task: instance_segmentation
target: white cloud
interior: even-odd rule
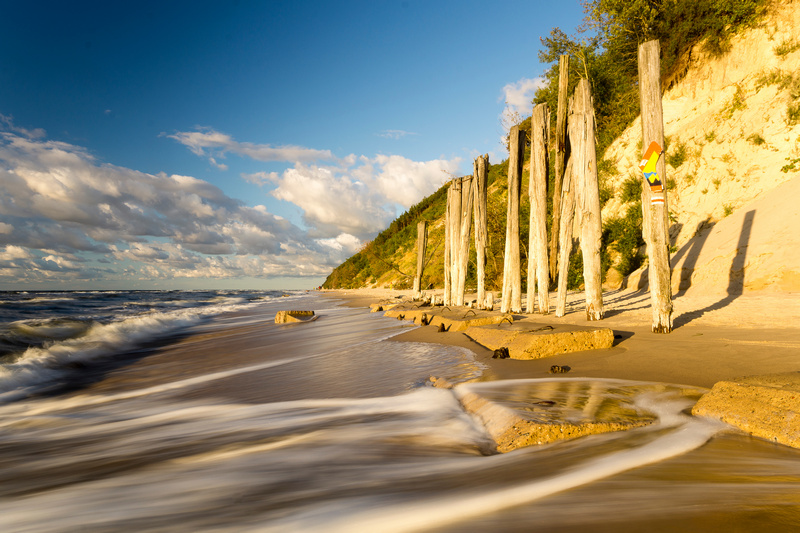
[[[97,162],[83,148],[65,143],[41,140],[10,131],[0,132],[0,285],[13,286],[21,282],[57,281],[61,282],[146,279],[296,276],[324,276],[345,258],[346,247],[337,248],[325,245],[285,219],[270,214],[264,206],[250,207],[226,195],[216,186],[191,176],[151,174]]]
[[[502,99],[510,111],[526,115],[532,113],[532,101],[537,89],[546,86],[546,81],[542,78],[537,78],[531,79],[527,78],[523,78],[515,82],[504,85]]]
[[[328,150],[318,150],[295,146],[280,146],[274,147],[270,145],[236,141],[229,135],[207,128],[199,128],[195,131],[185,132],[177,132],[167,136],[186,146],[195,154],[203,157],[208,156],[209,160],[213,165],[224,170],[228,167],[216,160],[225,158],[227,153],[232,153],[259,161],[266,162],[280,161],[289,162],[306,162],[332,159],[334,155]]]
[[[26,283],[123,282],[150,279],[324,276],[388,225],[401,209],[407,208],[438,189],[458,168],[459,158],[418,162],[399,156],[380,155],[372,158],[352,154],[327,166],[300,161],[281,173],[261,172],[241,175],[245,180],[267,187],[273,197],[293,203],[302,210],[307,230],[269,212],[265,206],[248,207],[208,182],[190,176],[145,173],[96,161],[83,147],[47,140],[30,131],[14,127],[11,119],[0,115],[0,288]],[[270,150],[285,150],[299,158],[331,154],[299,148],[273,148],[234,141],[228,136],[210,130],[184,136],[187,146],[200,155],[217,158],[228,152],[268,158]]]
[[[378,136],[386,138],[399,139],[405,136],[410,135],[418,135],[415,133],[402,130],[395,130],[391,129],[389,130],[384,130],[379,133],[378,132]]]
[[[24,136],[31,139],[36,139],[44,137],[46,133],[44,129],[38,128],[31,130],[26,129],[13,124],[13,117],[0,114],[0,125],[5,129]]]
[[[400,156],[390,156],[380,155],[375,158],[374,163],[380,170],[375,179],[379,190],[387,200],[400,204],[403,208],[408,208],[436,190],[458,170],[460,159],[445,160],[441,159],[423,162],[416,162]]]
[[[242,178],[251,183],[257,185],[262,186],[269,183],[277,183],[279,180],[279,174],[275,172],[258,172],[249,174],[243,173],[241,175]]]
[[[334,249],[346,252],[348,256],[352,255],[360,249],[363,244],[361,240],[354,236],[346,233],[343,233],[333,238],[317,240],[321,244],[330,247]]]
[[[297,164],[277,177],[271,173],[267,179],[278,186],[270,193],[275,197],[295,204],[303,210],[305,223],[312,228],[311,234],[323,239],[335,238],[344,233],[362,240],[372,237],[377,232],[383,229],[398,215],[397,205],[406,209],[439,188],[449,177],[448,173],[456,172],[461,159],[416,162],[400,156],[379,155],[372,159],[364,157],[347,157],[340,167],[326,167]]]

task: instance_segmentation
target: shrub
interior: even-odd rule
[[[678,168],[686,161],[687,157],[687,149],[685,144],[679,141],[672,150],[670,150],[666,157],[666,162],[674,168]]]
[[[781,57],[793,52],[797,51],[800,47],[800,41],[792,40],[784,40],[779,45],[774,48],[774,52],[777,56]]]
[[[736,84],[736,90],[734,94],[726,104],[724,109],[717,115],[724,120],[730,120],[733,116],[735,112],[744,110],[747,106],[743,89],[739,84]]]
[[[642,235],[642,216],[641,201],[629,206],[624,217],[611,219],[604,224],[601,239],[604,256],[602,261],[604,274],[610,267],[610,259],[606,250],[610,248],[617,252],[618,258],[617,270],[625,277],[642,265],[644,258],[639,253],[639,249],[645,244]]]
[[[789,125],[793,125],[800,121],[800,102],[795,102],[788,105],[787,110],[787,122]]]
[[[800,162],[800,158],[795,158],[787,157],[786,160],[790,162],[781,168],[781,172],[786,173],[792,171],[796,171],[800,170],[800,168],[797,167]]]
[[[772,71],[760,73],[756,81],[756,89],[757,91],[766,86],[776,85],[782,90],[786,88],[791,84],[793,77],[790,73],[785,73],[779,69],[773,69]]]
[[[633,202],[641,201],[642,180],[631,174],[622,184],[621,197],[621,201],[625,204]]]

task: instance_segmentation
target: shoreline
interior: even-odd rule
[[[392,338],[399,341],[424,342],[466,347],[475,352],[477,359],[488,367],[486,379],[541,378],[554,376],[548,372],[552,365],[570,365],[569,377],[596,377],[670,383],[710,388],[717,382],[753,375],[800,371],[800,330],[795,317],[800,317],[800,298],[790,294],[745,294],[735,298],[724,296],[677,296],[674,301],[676,311],[674,315],[675,328],[670,334],[655,334],[650,331],[650,310],[649,293],[640,291],[614,291],[604,293],[606,316],[602,321],[589,322],[585,318],[581,293],[570,293],[566,316],[527,314],[529,320],[544,324],[568,324],[612,328],[616,337],[612,348],[571,353],[533,360],[493,359],[491,351],[459,332],[439,332],[434,326],[421,326]],[[347,307],[363,307],[399,296],[410,299],[411,291],[396,291],[387,289],[321,290],[319,295],[340,300]]]
[[[615,291],[604,294],[605,319],[589,322],[585,316],[581,293],[572,293],[568,299],[567,316],[532,314],[514,317],[529,326],[575,325],[608,328],[613,331],[614,341],[610,348],[571,352],[537,359],[493,359],[493,352],[460,332],[440,332],[436,326],[421,326],[392,338],[398,341],[426,342],[467,347],[476,354],[476,360],[487,367],[480,381],[540,378],[603,378],[697,387],[709,389],[692,408],[692,414],[722,421],[750,435],[800,449],[800,415],[795,398],[800,394],[800,330],[795,321],[800,316],[798,299],[791,294],[759,294],[688,297],[684,294],[674,298],[673,331],[668,334],[652,333],[649,294],[642,291]],[[410,295],[383,291],[360,291],[329,293],[353,308],[382,302],[411,301]],[[569,368],[569,373],[550,374],[551,365]]]

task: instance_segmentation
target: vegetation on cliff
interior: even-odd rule
[[[570,92],[581,77],[590,79],[592,87],[597,127],[598,154],[602,154],[611,143],[640,114],[637,75],[637,51],[639,43],[652,39],[660,39],[662,52],[662,78],[665,89],[685,75],[692,48],[702,41],[704,50],[713,56],[727,52],[731,35],[759,20],[766,12],[770,0],[590,0],[585,2],[586,18],[578,33],[571,36],[556,27],[542,41],[543,49],[539,55],[540,62],[551,65],[544,76],[548,83],[536,93],[532,104],[547,102],[553,111],[557,108],[558,58],[562,53],[571,55]],[[416,224],[422,220],[428,221],[429,235],[427,261],[422,287],[441,287],[443,283],[443,249],[446,184],[439,190],[412,207],[357,253],[335,269],[324,283],[324,288],[350,288],[372,286],[411,287],[416,265]],[[628,206],[624,216],[605,221],[602,248],[604,271],[612,267],[624,276],[642,264],[641,211],[638,181],[632,180],[616,191],[606,184],[606,178],[618,172],[610,162],[601,160],[598,167],[601,186],[601,203],[616,195]],[[489,290],[499,290],[502,284],[503,251],[505,236],[507,160],[490,167],[488,205],[489,246],[487,250],[486,285]],[[527,196],[528,152],[526,155],[520,219],[523,284],[526,270],[529,215]],[[582,282],[580,254],[571,262],[570,287],[578,287]],[[473,259],[468,269],[467,287],[475,286],[475,267]],[[667,157],[678,158],[681,144],[671,148],[667,145]],[[524,131],[530,128],[530,118],[519,124]]]

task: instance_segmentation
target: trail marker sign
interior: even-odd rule
[[[650,188],[652,193],[651,199],[651,203],[655,205],[657,204],[664,205],[664,191],[662,183],[658,175],[656,167],[659,158],[663,150],[658,143],[653,140],[649,146],[642,159],[639,165]]]

